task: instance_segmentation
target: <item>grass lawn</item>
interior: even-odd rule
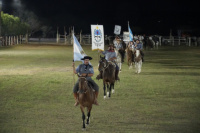
[[[97,74],[98,56],[97,51],[91,51],[91,46],[83,46],[84,51],[94,59],[91,62],[94,67],[95,74],[93,78],[100,87],[100,93],[98,99],[100,106],[93,106],[91,114],[91,122],[86,132],[97,133],[130,133],[134,132],[161,133],[175,132],[180,133],[200,133],[200,47],[173,46],[163,46],[156,50],[144,50],[145,60],[143,65],[141,74],[135,74],[134,68],[129,70],[126,61],[122,66],[122,71],[119,76],[122,81],[115,83],[115,94],[111,94],[111,99],[103,100],[103,87],[102,82],[95,79]],[[0,47],[0,133],[67,133],[82,132],[82,115],[79,107],[74,107],[74,100],[72,92],[73,85],[72,62],[72,46],[52,45],[42,45],[36,44],[32,45],[20,45],[9,47]],[[76,61],[76,66],[81,63]],[[78,79],[75,76],[75,81]]]

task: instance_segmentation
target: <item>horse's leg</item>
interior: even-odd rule
[[[142,61],[140,61],[139,66],[139,74],[141,71],[142,65]]]
[[[107,84],[107,96],[109,99],[109,88],[110,88],[109,84]]]
[[[104,82],[103,84],[104,88],[103,86],[104,92],[104,100],[106,97],[106,86]]]
[[[112,93],[115,93],[114,87],[114,83],[112,83]]]
[[[82,117],[83,125],[83,129],[85,129],[85,120],[84,107],[80,106],[82,113]]]
[[[90,114],[92,107],[93,106],[89,107],[88,108],[87,119],[86,124],[89,125],[90,120],[90,116],[91,112]]]
[[[110,99],[111,95],[112,83],[110,83],[109,90],[109,96],[108,96]]]
[[[135,73],[138,73],[138,62],[136,62],[135,67],[136,70]]]
[[[121,69],[122,63],[119,63],[120,70],[121,72]]]

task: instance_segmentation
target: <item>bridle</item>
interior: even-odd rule
[[[110,63],[107,62],[109,61],[105,61],[105,62],[101,60],[100,59],[100,63],[103,63],[103,68],[99,71],[102,71],[103,69],[103,71],[109,67]]]
[[[79,91],[77,92],[82,93],[87,93],[88,89],[88,80],[87,82],[86,77],[83,77],[79,76],[79,80],[81,79],[85,79],[83,86],[80,86],[80,83],[79,86]],[[80,89],[80,88],[84,87],[86,89]],[[79,81],[79,82],[80,82],[81,81]]]

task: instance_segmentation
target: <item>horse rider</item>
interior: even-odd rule
[[[119,51],[120,54],[122,58],[122,64],[124,61],[125,52],[122,44],[122,41],[119,36],[116,36],[116,37],[113,41],[114,46],[117,51]]]
[[[94,81],[94,79],[93,81],[91,77],[95,74],[94,73],[93,66],[89,64],[89,60],[92,60],[92,57],[88,56],[86,56],[80,60],[84,60],[84,63],[79,65],[76,69],[76,71],[74,65],[75,65],[73,61],[73,70],[75,74],[79,74],[81,76],[85,76],[88,82],[92,84],[93,88],[95,91],[95,98],[94,103],[95,105],[99,105],[97,101],[97,99],[99,91],[99,87]],[[76,102],[75,102],[74,106],[77,106],[79,104],[78,99],[79,82],[80,81],[77,81],[73,89],[74,97]]]
[[[108,50],[102,52],[101,50],[101,52],[104,56],[105,54],[105,58],[108,62],[109,61],[113,62],[116,66],[115,69],[116,67],[115,74],[115,80],[120,80],[118,76],[119,72],[119,66],[116,64],[115,59],[117,59],[117,56],[114,50],[114,46],[113,45],[109,45],[108,48]],[[102,79],[103,76],[102,75],[103,71],[100,71],[99,75],[97,75],[96,79],[99,79],[97,80]]]
[[[134,48],[137,50],[140,50],[140,54],[142,55],[142,62],[144,62],[144,54],[142,50],[143,50],[143,45],[138,38],[134,44]],[[133,59],[134,59],[134,58],[133,57]]]
[[[134,49],[134,42],[132,41],[130,41],[128,45],[130,47],[128,48]],[[132,53],[132,62],[136,62],[134,60],[134,53]]]

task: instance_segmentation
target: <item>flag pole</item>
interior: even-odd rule
[[[74,72],[75,68],[74,55],[74,26],[72,32],[73,44],[73,65],[74,63],[73,68],[73,83],[75,86],[75,76]]]
[[[129,30],[129,26],[130,28],[129,24],[129,20],[128,23],[128,32]]]

